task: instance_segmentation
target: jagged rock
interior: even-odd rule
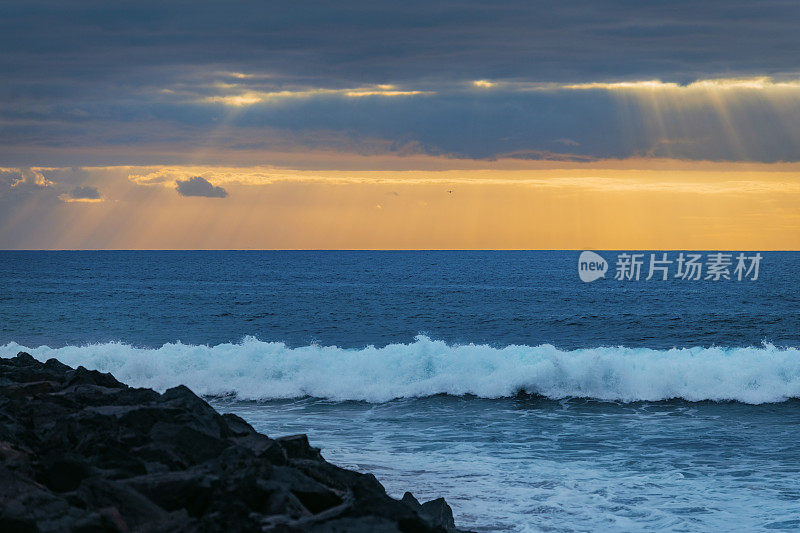
[[[374,476],[341,469],[325,461],[317,448],[311,446],[305,434],[272,439],[255,431],[246,421],[232,414],[221,415],[183,385],[160,394],[148,389],[129,388],[110,375],[81,368],[73,369],[53,359],[41,363],[23,352],[12,359],[0,359],[0,531],[201,531],[370,532],[374,531],[433,532],[456,531],[451,509],[442,498],[421,504],[408,492],[401,501],[390,498]]]
[[[317,460],[322,459],[319,448],[315,448],[310,446],[307,436],[303,434],[280,437],[276,439],[289,458],[296,459],[308,459]]]
[[[440,497],[422,504],[422,514],[430,519],[434,525],[440,526],[448,530],[455,529],[455,523],[451,507],[446,503],[445,499]]]
[[[443,528],[447,530],[455,530],[455,525],[451,507],[446,502],[444,498],[440,498],[421,504],[411,492],[406,492],[401,501],[409,507],[427,518],[432,524]]]

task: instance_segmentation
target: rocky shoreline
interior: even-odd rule
[[[373,475],[349,471],[326,462],[303,434],[273,439],[258,433],[239,416],[219,413],[183,385],[160,394],[150,389],[131,388],[107,374],[67,366],[52,358],[43,364],[24,352],[11,359],[0,358],[0,531],[188,531],[441,532],[456,531],[450,506],[441,498],[421,504],[408,492],[400,502],[390,497]]]

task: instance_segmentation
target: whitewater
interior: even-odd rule
[[[231,396],[241,400],[266,400],[310,397],[339,401],[353,400],[377,403],[403,398],[419,398],[441,394],[455,396],[473,395],[482,398],[512,397],[521,392],[552,399],[579,398],[621,402],[652,401],[679,399],[690,401],[735,401],[750,404],[774,403],[800,397],[800,350],[764,344],[760,347],[699,347],[662,350],[643,348],[607,347],[561,350],[551,345],[494,347],[480,344],[456,345],[418,335],[413,342],[352,349],[313,345],[298,347],[246,337],[238,343],[224,343],[212,346],[168,343],[156,348],[142,348],[118,342],[51,348],[47,346],[27,347],[11,342],[0,348],[3,358],[24,350],[40,360],[55,358],[65,363],[111,373],[128,384],[162,391],[183,383],[199,394],[212,397]]]

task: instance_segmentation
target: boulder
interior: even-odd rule
[[[234,414],[221,415],[184,385],[159,394],[153,390],[132,388],[116,380],[111,374],[70,367],[52,358],[43,364],[24,352],[13,358],[0,358],[0,531],[201,531],[432,532],[456,531],[450,506],[441,498],[421,504],[408,492],[400,502],[388,496],[375,476],[342,469],[327,462],[304,434],[272,439],[255,431],[247,422]]]

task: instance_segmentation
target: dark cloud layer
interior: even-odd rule
[[[401,2],[253,1],[176,1],[68,2],[32,0],[11,0],[3,3],[0,44],[4,52],[0,63],[5,73],[23,73],[26,79],[102,78],[141,83],[133,68],[161,69],[165,76],[173,67],[214,66],[332,84],[416,81],[427,78],[520,78],[544,81],[577,81],[585,79],[654,76],[688,80],[710,74],[795,72],[794,54],[800,45],[795,35],[800,6],[795,1],[771,0],[756,3],[742,0],[579,1],[431,2],[422,0]]]
[[[202,177],[198,176],[183,180],[176,180],[176,191],[182,196],[204,197],[211,198],[224,198],[228,195],[226,190],[219,186],[215,186]]]
[[[657,79],[682,83],[717,77],[773,76],[777,81],[798,76],[800,2],[776,0],[638,1],[384,2],[208,1],[64,2],[49,0],[8,0],[0,9],[0,164],[38,165],[37,150],[72,149],[77,155],[48,161],[53,164],[130,163],[132,156],[107,159],[97,148],[124,147],[152,153],[190,152],[208,144],[236,149],[324,148],[357,151],[376,139],[397,152],[409,148],[461,157],[618,157],[658,155],[699,159],[800,160],[800,106],[795,96],[773,105],[758,95],[736,102],[722,114],[710,104],[654,110],[604,91],[526,92],[511,90],[515,84]],[[268,102],[235,109],[208,99],[232,94],[321,91],[317,96]],[[426,93],[406,96],[349,98],[336,91],[380,84]],[[503,80],[513,85],[481,92],[468,84],[477,79]],[[143,156],[134,162],[162,163],[161,155]]]

